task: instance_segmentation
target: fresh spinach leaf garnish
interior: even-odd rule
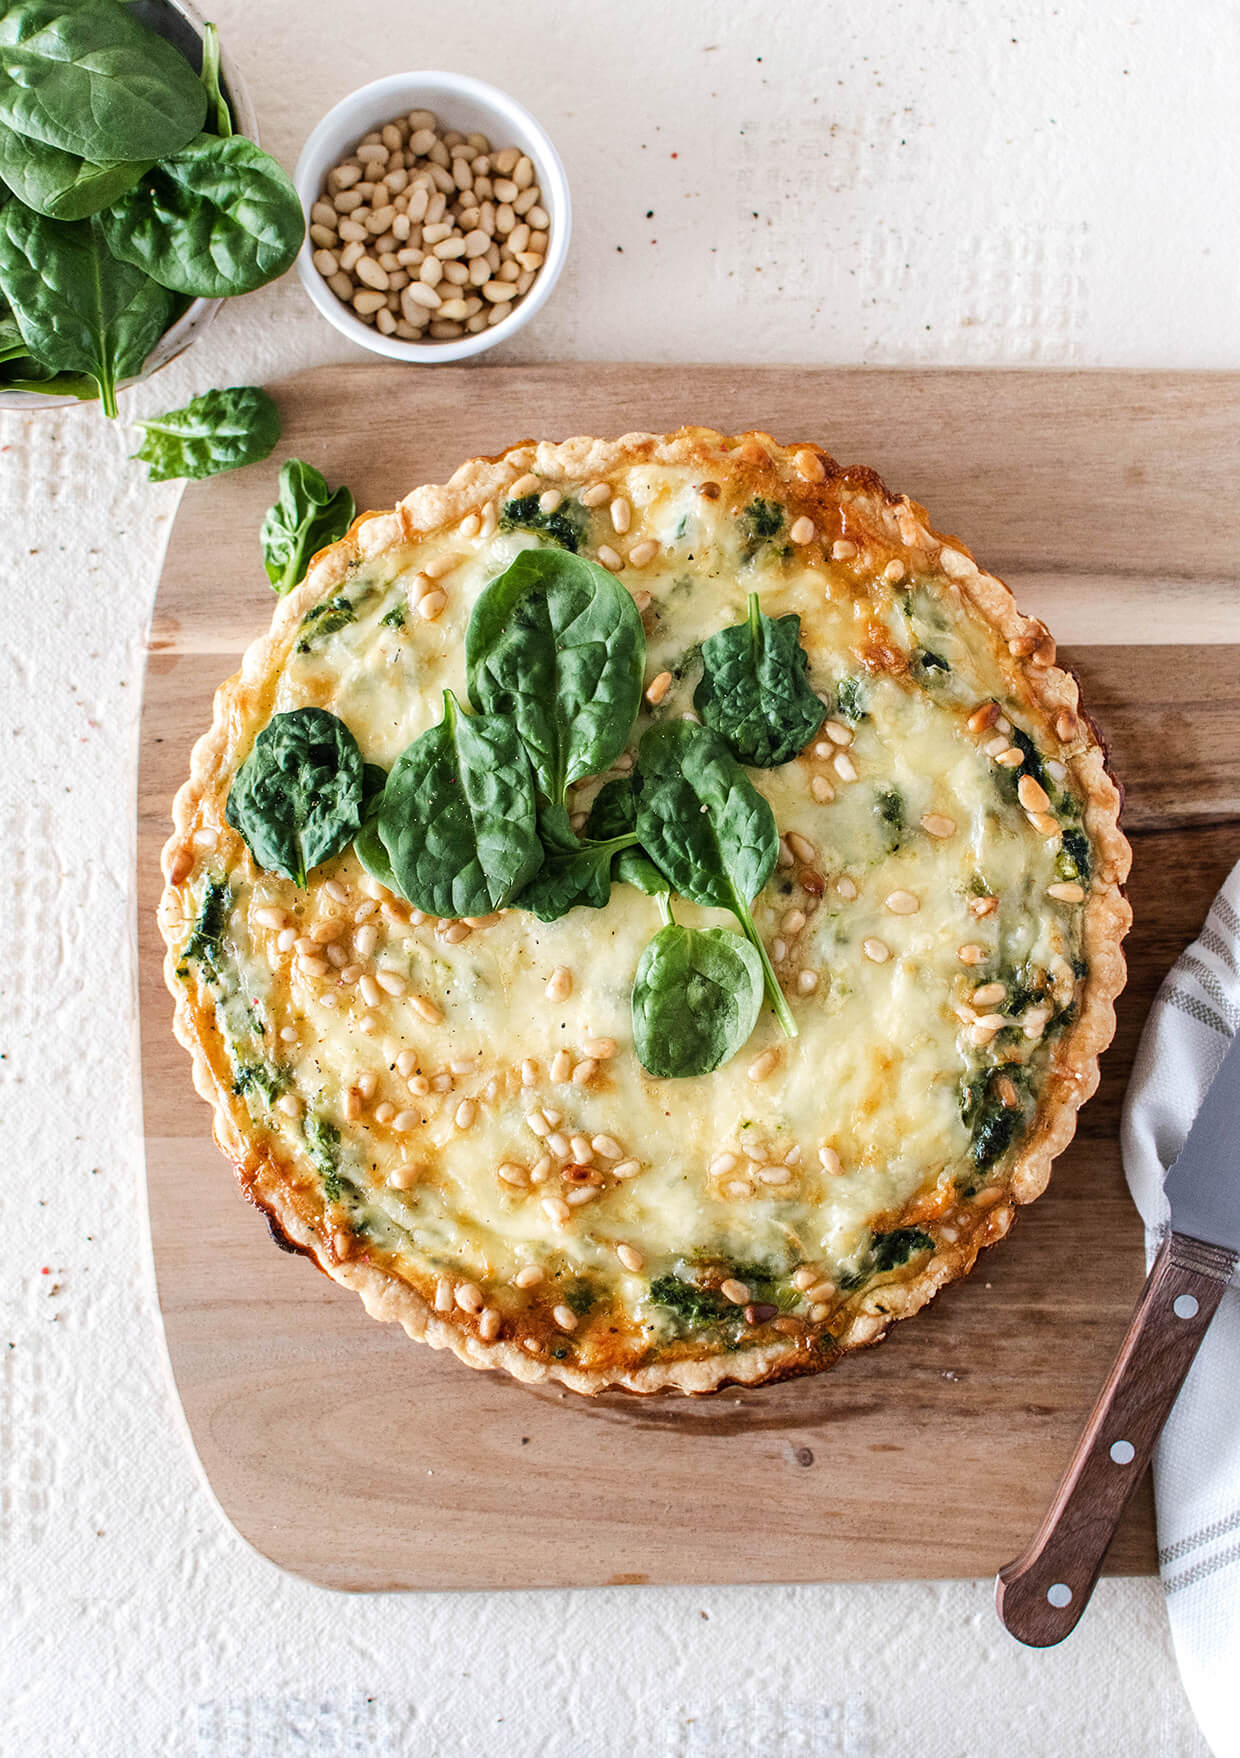
[[[354,841],[354,851],[364,869],[389,890],[398,895],[400,891],[391,868],[390,859],[379,835],[378,818],[388,773],[376,764],[366,763],[363,768],[362,825]]]
[[[11,199],[0,206],[0,289],[12,310],[27,349],[42,369],[86,376],[96,382],[106,415],[115,417],[117,383],[140,372],[153,347],[173,319],[174,296],[134,267],[114,261],[105,247],[98,217],[72,222],[50,219]]]
[[[271,585],[278,594],[287,593],[303,580],[312,557],[321,549],[341,538],[352,524],[356,510],[353,494],[344,484],[332,493],[321,472],[301,459],[289,459],[281,468],[277,498],[264,517],[260,538],[266,572]],[[397,605],[401,618],[403,625],[404,607]]]
[[[232,901],[231,888],[225,880],[208,877],[194,927],[184,948],[178,974],[185,975],[184,962],[195,958],[211,976],[218,974],[218,962]]]
[[[644,949],[634,982],[631,1005],[634,1046],[642,1066],[654,1076],[669,1078],[703,1075],[722,1067],[745,1045],[757,1021],[763,1000],[764,972],[760,956],[746,939],[725,929],[693,930],[673,922],[667,902],[663,903],[666,924]]]
[[[557,920],[577,905],[602,909],[609,900],[613,859],[637,842],[632,830],[604,840],[580,839],[572,830],[564,807],[541,807],[538,813],[539,836],[543,849],[543,864],[513,901],[514,907],[525,909],[546,923]]]
[[[280,437],[281,425],[277,408],[266,391],[257,386],[241,386],[201,393],[184,407],[138,421],[144,436],[135,458],[149,465],[148,480],[156,482],[179,478],[202,479],[267,458]]]
[[[757,593],[749,594],[747,621],[727,628],[708,638],[702,645],[703,675],[694,694],[694,705],[705,724],[722,736],[742,763],[758,767],[775,767],[793,759],[821,727],[826,709],[808,683],[808,656],[800,641],[800,616],[794,613],[773,620],[761,611]]]
[[[166,155],[101,217],[112,255],[142,270],[161,285],[191,297],[224,298],[250,292],[285,273],[298,253],[304,234],[304,217],[294,186],[277,162],[246,138],[202,134],[176,152]]]
[[[595,798],[585,827],[588,838],[600,843],[636,834],[636,804],[631,781],[625,777],[606,782]],[[670,893],[669,882],[639,845],[625,848],[613,859],[612,876],[616,882],[629,884],[652,897],[667,897]]]
[[[567,787],[585,776],[605,771],[623,751],[640,705],[645,658],[645,637],[640,616],[628,591],[605,568],[558,550],[525,550],[483,592],[473,608],[465,639],[469,699],[480,713],[511,718],[528,752],[540,794],[552,805],[564,805]]]
[[[527,530],[549,538],[570,553],[577,553],[587,533],[587,520],[583,509],[571,502],[563,502],[554,512],[546,513],[541,509],[537,493],[507,500],[502,507],[499,520],[499,530]]]
[[[387,780],[379,810],[378,830],[400,892],[416,907],[441,918],[483,915],[507,906],[534,875],[544,858],[537,831],[533,778],[526,752],[514,722],[500,714],[470,716],[462,711],[452,691],[444,691],[444,719],[411,743],[397,760]]]
[[[259,735],[232,784],[226,806],[226,821],[242,835],[257,865],[265,871],[279,872],[304,888],[308,871],[337,853],[355,837],[362,824],[363,761],[352,732],[338,717],[313,706],[275,715]]]
[[[189,63],[171,44],[147,29],[114,0],[25,0],[0,14],[0,121],[18,134],[100,164],[120,159],[153,160],[180,149],[199,132],[207,113],[207,95]]]
[[[768,995],[787,1037],[796,1037],[797,1028],[753,920],[750,905],[774,870],[778,854],[778,837],[771,809],[717,733],[688,721],[664,721],[649,727],[642,739],[633,785],[637,806],[636,831],[642,847],[679,894],[701,905],[726,909],[734,914],[761,961]]]

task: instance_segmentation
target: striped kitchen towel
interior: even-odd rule
[[[1240,1289],[1234,1281],[1222,1301],[1164,1431],[1153,1462],[1160,1566],[1176,1654],[1192,1708],[1216,1758],[1240,1758],[1240,1711],[1236,1702],[1240,1669]],[[1121,1139],[1126,1176],[1146,1228],[1147,1256],[1151,1261],[1170,1223],[1163,1182],[1240,1022],[1240,865],[1236,866],[1213,903],[1200,936],[1178,960],[1157,995],[1143,1033],[1125,1103]],[[1240,1177],[1240,1116],[1236,1125],[1237,1156],[1232,1175]]]

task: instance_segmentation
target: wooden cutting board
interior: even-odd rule
[[[258,1550],[294,1572],[340,1589],[508,1587],[619,1582],[738,1582],[987,1576],[1024,1546],[1043,1510],[1121,1336],[1144,1273],[1140,1229],[1123,1181],[1116,1137],[1123,1089],[1149,1000],[1240,850],[1240,602],[1229,521],[1240,457],[1240,376],[599,366],[408,369],[366,364],[310,371],[274,388],[285,436],[273,461],[187,489],[169,548],[150,631],[138,801],[138,897],[145,1118],[151,1235],[171,1363],[199,1457],[223,1510]],[[356,1298],[274,1247],[262,1217],[239,1197],[172,1034],[154,915],[171,795],[186,774],[191,741],[210,724],[212,693],[272,613],[256,537],[284,455],[305,456],[372,508],[518,438],[674,428],[684,420],[820,441],[842,461],[870,463],[1010,582],[1024,608],[1046,616],[1111,742],[1134,847],[1132,973],[1100,1088],[1046,1194],[972,1276],[885,1342],[819,1379],[699,1400],[577,1396],[472,1371],[367,1318]],[[1115,1541],[1111,1570],[1148,1573],[1156,1564],[1148,1488]]]

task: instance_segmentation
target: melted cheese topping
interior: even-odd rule
[[[783,839],[780,864],[753,911],[798,1021],[800,1038],[785,1042],[768,1007],[743,1052],[712,1076],[668,1081],[646,1075],[631,1049],[630,992],[639,955],[660,924],[653,901],[620,884],[603,912],[579,907],[550,925],[514,909],[472,925],[428,921],[366,876],[350,852],[312,873],[308,892],[253,868],[239,839],[220,822],[219,848],[196,883],[228,881],[227,925],[215,957],[181,962],[213,1006],[256,1137],[285,1164],[332,1257],[363,1249],[460,1323],[609,1365],[739,1342],[651,1295],[654,1281],[678,1273],[751,1305],[753,1336],[779,1311],[830,1334],[859,1283],[901,1264],[875,1255],[875,1237],[913,1226],[950,1239],[953,1215],[991,1179],[1033,1118],[1051,1031],[1073,1001],[1081,889],[1066,881],[1061,827],[1080,824],[1050,732],[1023,712],[1054,817],[1026,811],[1011,763],[1025,757],[1008,716],[975,712],[1005,694],[997,640],[947,579],[906,577],[898,548],[832,560],[832,543],[758,537],[744,507],[704,495],[690,470],[642,464],[621,474],[633,519],[623,547],[657,540],[658,556],[623,576],[644,610],[650,682],[672,673],[661,700],[638,719],[630,751],[651,718],[690,712],[705,637],[744,618],[751,590],[771,617],[796,611],[827,725],[797,760],[749,775],[771,804]],[[387,766],[440,716],[445,686],[465,700],[464,635],[476,596],[539,532],[439,533],[357,564],[324,607],[310,614],[271,684],[266,715],[316,703],[350,726],[367,761]],[[586,510],[570,486],[564,511],[586,532],[583,554],[617,543],[607,505]],[[729,917],[677,903],[683,923],[734,927]],[[586,809],[602,776],[576,790],[573,809]],[[447,601],[433,618],[417,608],[435,590]]]

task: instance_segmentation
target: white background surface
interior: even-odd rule
[[[27,417],[1,412],[0,829],[7,878],[0,977],[0,1092],[10,1149],[0,1181],[5,1270],[0,1293],[0,1753],[275,1758],[291,1753],[730,1754],[1002,1755],[1203,1754],[1172,1664],[1158,1584],[1107,1581],[1071,1642],[1043,1655],[1020,1649],[995,1624],[989,1583],[344,1599],[283,1576],[226,1529],[198,1480],[166,1376],[144,1224],[130,962],[131,816],[143,634],[178,489],[145,485],[127,430],[87,409]],[[575,246],[560,289],[508,358],[1240,366],[1240,204],[1226,171],[1240,152],[1237,9],[1224,0],[985,4],[983,0],[876,0],[861,6],[650,0],[343,6],[336,0],[219,0],[214,13],[248,80],[268,145],[290,168],[313,120],[350,87],[400,67],[449,66],[504,84],[536,111],[560,147],[577,202]],[[191,354],[121,401],[124,414],[159,411],[215,384],[262,379],[348,352],[290,278],[226,310]]]

